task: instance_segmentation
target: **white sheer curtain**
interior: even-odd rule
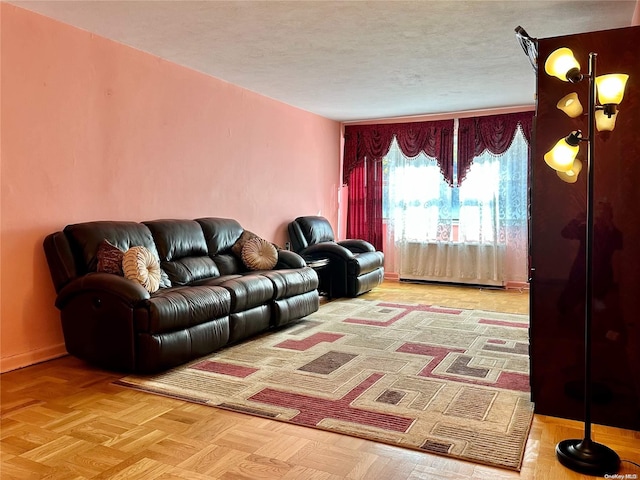
[[[494,285],[503,285],[507,282],[527,282],[527,166],[528,144],[519,128],[510,149],[499,157],[487,152],[475,159],[460,188],[452,188],[445,181],[435,160],[422,154],[413,158],[405,157],[394,141],[383,163],[385,176],[384,207],[387,227],[387,250],[393,251],[391,268],[399,273],[400,278]]]
[[[435,159],[423,154],[411,158],[405,157],[394,138],[388,155],[383,159],[384,191],[384,199],[383,210],[387,212],[387,225],[392,225],[395,233],[394,242],[422,242],[449,241],[451,237],[452,213],[452,190],[444,180]]]

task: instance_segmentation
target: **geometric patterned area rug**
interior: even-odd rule
[[[126,376],[116,384],[217,407],[475,462],[519,471],[533,415],[533,404],[529,401],[528,316],[473,310],[465,310],[425,305],[356,299],[335,300],[321,306],[317,312],[294,324],[218,351],[210,356],[160,374],[144,376]]]

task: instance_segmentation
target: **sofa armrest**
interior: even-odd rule
[[[289,269],[302,268],[306,266],[305,260],[298,254],[292,251],[286,250],[278,250],[278,261],[274,269]]]
[[[91,292],[104,292],[116,296],[126,303],[133,307],[140,302],[150,298],[149,292],[137,282],[116,275],[104,273],[91,273],[75,279],[62,288],[57,297],[56,302],[56,307],[62,310],[67,303],[77,296]]]
[[[373,252],[376,251],[374,246],[370,243],[364,240],[358,239],[349,239],[337,242],[339,246],[340,245],[355,253]]]
[[[49,269],[56,293],[59,293],[65,285],[78,276],[73,254],[68,240],[66,236],[63,232],[59,231],[46,236],[43,242],[44,250]]]
[[[316,258],[339,258],[346,261],[354,258],[354,254],[350,250],[339,244],[334,242],[323,242],[311,245],[310,245],[299,253],[305,257]]]

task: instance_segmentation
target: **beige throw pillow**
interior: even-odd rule
[[[278,254],[276,248],[269,242],[259,237],[254,237],[246,241],[242,249],[241,256],[243,262],[248,269],[253,270],[270,270],[276,266],[278,258]]]
[[[125,277],[141,284],[148,292],[153,293],[159,289],[161,278],[161,271],[158,259],[146,248],[142,246],[135,246],[126,251],[123,258],[123,269]]]

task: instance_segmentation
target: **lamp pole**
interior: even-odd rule
[[[585,340],[584,353],[585,357],[584,382],[584,438],[563,440],[556,445],[556,453],[558,460],[566,467],[581,473],[601,476],[618,472],[620,460],[616,452],[606,446],[592,441],[591,436],[591,419],[592,385],[591,373],[592,359],[592,314],[593,292],[593,262],[594,220],[594,176],[595,144],[596,72],[597,54],[592,51],[589,55],[589,67],[588,71],[589,87],[588,122],[588,135],[586,139],[588,148],[587,153],[587,181],[586,194],[587,200],[585,246],[586,255],[585,308]]]
[[[594,184],[595,170],[594,162],[595,140],[594,136],[596,89],[595,81],[597,57],[596,53],[590,52],[589,57],[589,65],[588,69],[589,81],[588,125],[587,152],[587,185],[586,190],[587,204],[585,249],[586,253],[585,263],[586,267],[585,298],[585,369],[584,392],[584,412],[585,420],[584,433],[585,437],[583,442],[591,443],[591,409],[592,387],[591,371],[592,357],[592,315],[593,293],[593,252],[594,230]]]

